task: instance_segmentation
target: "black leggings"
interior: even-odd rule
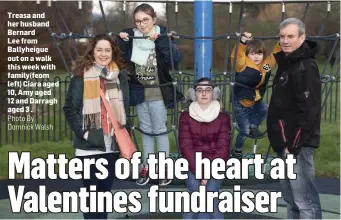
[[[93,155],[78,157],[84,161],[84,159],[92,159],[92,158],[96,160],[101,158],[105,158],[108,162],[108,165],[105,165],[106,170],[107,168],[108,173],[108,177],[105,179],[98,179],[95,174],[99,172],[95,165],[91,165],[90,170],[90,179],[83,179],[83,188],[84,186],[89,193],[90,191],[90,186],[95,184],[97,192],[104,192],[111,191],[112,186],[115,176],[115,163],[116,161],[119,157],[119,153],[104,153],[106,154],[101,154]],[[108,213],[106,212],[96,212],[92,213],[88,212],[90,213],[83,213],[84,219],[107,219]],[[88,197],[86,203],[87,207],[90,207],[90,197]],[[93,204],[94,202],[97,206],[97,201],[92,201]],[[106,207],[105,203],[103,207]]]

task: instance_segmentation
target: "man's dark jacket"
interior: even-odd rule
[[[168,36],[159,36],[155,41],[155,48],[157,63],[159,84],[169,84],[160,87],[164,103],[167,108],[174,108],[174,88],[172,82],[174,81],[168,71],[172,68],[172,58],[175,67],[180,62],[181,58],[180,52],[176,45],[171,41],[169,40]],[[125,41],[118,37],[117,42],[120,48],[124,52],[123,56],[128,63],[131,69],[131,73],[129,82],[130,94],[130,105],[134,106],[143,102],[144,102],[144,88],[137,78],[135,70],[135,64],[131,60],[133,45],[133,40]],[[184,98],[183,94],[178,90],[176,90],[176,101],[178,102],[183,100]],[[121,31],[128,33],[129,36],[134,36],[133,28],[129,28]],[[162,35],[167,34],[167,29],[163,26],[159,25],[160,27],[160,34]],[[172,56],[170,56],[170,44],[172,47]]]
[[[302,146],[318,147],[320,143],[320,130],[321,108],[321,82],[318,67],[314,59],[318,49],[317,43],[306,40],[299,48],[292,53],[286,56],[283,51],[275,54],[278,65],[278,69],[274,79],[272,88],[273,90],[268,112],[267,125],[268,137],[274,151],[281,152],[286,146],[289,152],[298,155]]]

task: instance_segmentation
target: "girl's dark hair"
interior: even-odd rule
[[[99,34],[94,37],[90,42],[86,51],[84,55],[76,58],[76,61],[73,62],[72,67],[72,68],[74,75],[79,77],[83,77],[84,73],[84,69],[86,71],[91,68],[90,67],[94,65],[94,50],[99,40],[105,40],[109,42],[112,48],[112,53],[113,59],[116,63],[120,69],[128,67],[127,63],[124,59],[119,48],[113,39],[109,36],[105,34]]]
[[[203,77],[199,79],[195,82],[194,87],[195,90],[201,82],[203,82],[207,81],[209,83],[207,84],[202,84],[205,85],[209,85],[213,87],[214,87],[212,83],[211,79],[210,79],[206,77]]]
[[[149,15],[153,18],[157,17],[156,16],[156,13],[154,9],[151,5],[144,3],[136,7],[133,13],[134,15],[139,12],[140,12],[140,11],[145,13]]]
[[[255,40],[251,40],[247,42],[246,47],[246,55],[250,54],[251,53],[262,53],[265,57],[266,53],[266,48],[264,42],[260,40],[256,39]]]

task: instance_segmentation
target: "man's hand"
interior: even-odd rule
[[[246,32],[245,32],[242,34],[241,41],[245,43],[250,40],[252,40],[252,33]]]
[[[206,185],[208,180],[201,180],[201,184],[204,185]]]
[[[88,131],[84,133],[83,137],[86,141],[88,139],[89,131]]]
[[[288,148],[285,148],[285,149],[283,157],[286,158],[288,154],[290,154],[290,152],[288,150]]]

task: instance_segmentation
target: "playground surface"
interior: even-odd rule
[[[45,185],[47,193],[52,191],[65,192],[73,191],[78,192],[80,187],[82,186],[82,182],[78,180],[0,180],[0,208],[1,218],[10,219],[83,219],[82,213],[61,213],[57,214],[51,213],[31,213],[27,214],[23,212],[19,213],[12,213],[10,203],[7,186],[12,185],[16,186],[21,185],[25,185],[25,191],[37,191],[40,185]],[[153,185],[138,186],[132,181],[115,180],[112,188],[112,192],[121,191],[129,192],[132,191],[139,191],[143,197],[140,201],[142,205],[142,209],[140,213],[129,213],[125,214],[117,213],[110,213],[108,217],[110,219],[128,218],[137,219],[182,219],[182,213],[149,213],[149,199],[147,196],[148,189]],[[323,219],[340,219],[340,179],[333,178],[317,177],[317,185],[319,190],[323,213]],[[277,212],[275,213],[259,213],[255,212],[249,213],[226,213],[224,218],[233,219],[286,219],[286,205],[283,199],[279,197]],[[262,183],[256,181],[252,182],[248,181],[246,185],[241,185],[241,191],[248,190],[255,192],[258,191],[280,191],[279,184],[278,182]],[[166,190],[177,191],[185,191],[186,188],[184,184],[173,184],[163,187],[159,187],[160,191]],[[224,184],[221,190],[228,191],[233,191],[233,184]]]

